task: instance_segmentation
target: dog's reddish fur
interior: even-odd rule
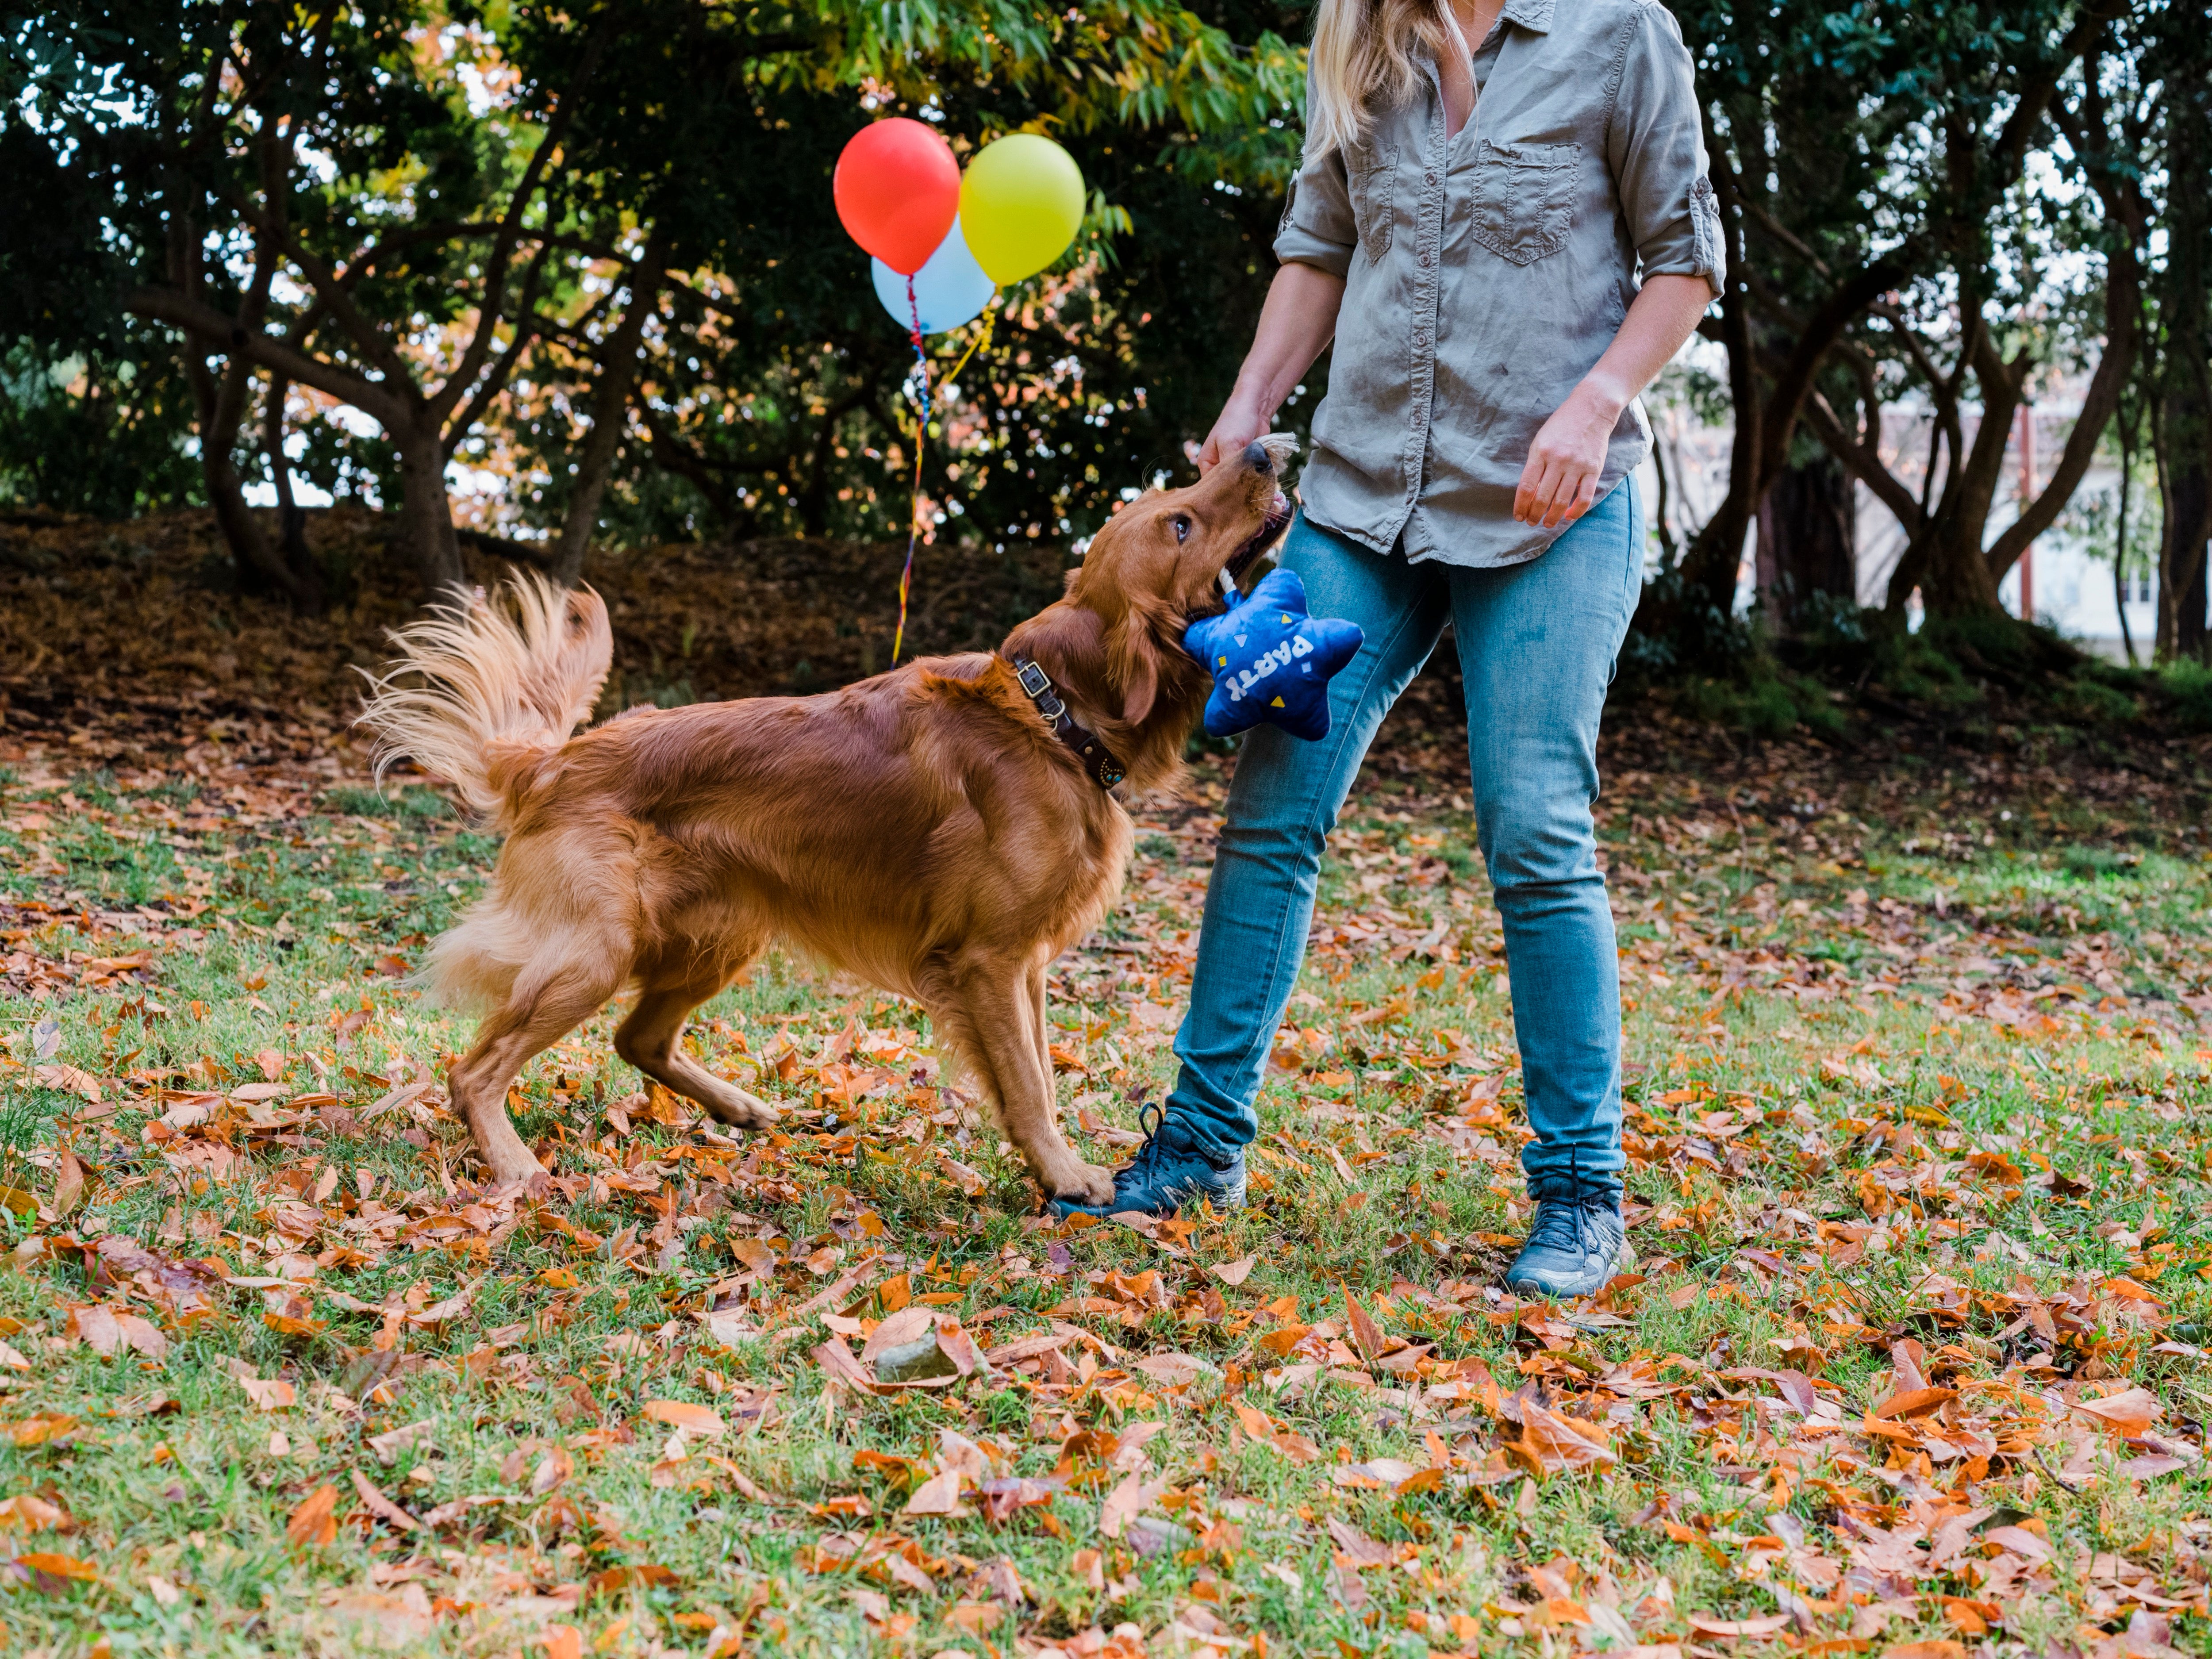
[[[1141,496],[1100,530],[1060,600],[1015,629],[1000,653],[920,659],[835,693],[635,711],[570,738],[576,711],[592,702],[611,659],[605,611],[596,595],[518,585],[504,613],[479,601],[395,635],[404,654],[363,714],[391,754],[418,755],[507,837],[488,895],[436,944],[428,972],[434,989],[485,1011],[475,1047],[452,1068],[451,1091],[492,1177],[502,1183],[537,1179],[542,1168],[507,1118],[504,1096],[522,1066],[632,983],[636,1000],[614,1039],[621,1057],[728,1123],[763,1128],[778,1112],[690,1059],[679,1041],[689,1012],[726,986],[774,939],[923,1005],[943,1052],[965,1072],[1047,1194],[1097,1203],[1112,1196],[1111,1174],[1079,1159],[1058,1131],[1045,1003],[1047,965],[1097,923],[1121,887],[1133,832],[1122,805],[1097,786],[1019,689],[1008,658],[1025,653],[1048,672],[1071,710],[1122,759],[1132,792],[1152,789],[1172,776],[1210,682],[1179,644],[1190,617],[1218,609],[1220,574],[1281,527],[1276,471],[1288,445],[1272,441],[1188,489]]]

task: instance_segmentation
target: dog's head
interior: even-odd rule
[[[1281,535],[1291,517],[1279,476],[1296,445],[1287,434],[1268,434],[1185,489],[1151,491],[1123,507],[1093,538],[1081,566],[1069,574],[1068,601],[1098,617],[1123,720],[1143,725],[1167,685],[1203,678],[1182,648],[1182,634],[1194,618],[1219,612],[1224,602],[1224,578],[1239,579]]]

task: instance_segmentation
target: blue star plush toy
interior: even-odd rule
[[[1229,611],[1191,624],[1185,635],[1185,648],[1212,672],[1216,684],[1205,708],[1204,727],[1211,737],[1228,737],[1265,720],[1304,740],[1322,738],[1331,728],[1327,682],[1354,656],[1364,641],[1363,631],[1349,621],[1310,617],[1303,581],[1295,571],[1278,568],[1257,583],[1248,597],[1231,592]]]

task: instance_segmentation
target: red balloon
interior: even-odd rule
[[[957,162],[948,143],[931,127],[911,118],[893,117],[877,121],[857,132],[841,152],[832,186],[838,215],[848,233],[866,252],[901,275],[916,273],[948,234],[958,210],[960,176]]]

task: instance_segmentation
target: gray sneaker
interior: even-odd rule
[[[1504,1283],[1512,1291],[1565,1298],[1588,1296],[1600,1290],[1615,1275],[1632,1269],[1637,1259],[1627,1241],[1620,1198],[1615,1194],[1583,1189],[1565,1197],[1540,1198],[1527,1242],[1506,1273]]]

